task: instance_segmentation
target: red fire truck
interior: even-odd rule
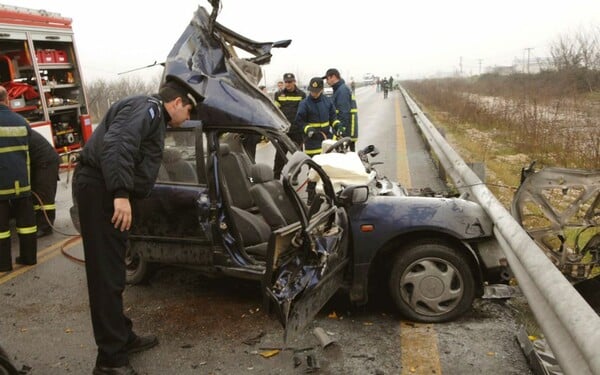
[[[28,119],[33,129],[39,132],[51,143],[62,157],[63,164],[69,162],[70,156],[79,150],[92,133],[92,125],[72,28],[72,20],[57,13],[11,6],[0,5],[0,83],[8,90],[11,108]]]

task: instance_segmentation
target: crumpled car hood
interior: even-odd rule
[[[193,118],[212,125],[251,125],[286,131],[289,126],[289,122],[269,98],[256,86],[262,77],[260,65],[270,62],[270,49],[279,46],[271,42],[261,43],[250,40],[228,29],[213,20],[216,14],[210,15],[203,7],[199,7],[190,23],[170,52],[165,63],[164,80],[177,80],[188,86],[202,103]],[[255,56],[243,59],[238,57],[234,47],[240,48]],[[291,41],[284,41],[280,46],[285,48]]]

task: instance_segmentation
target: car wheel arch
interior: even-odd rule
[[[368,278],[365,282],[364,290],[368,290],[371,285],[379,285],[380,278],[387,280],[390,275],[392,267],[390,260],[394,258],[398,252],[405,251],[421,243],[433,243],[435,242],[448,245],[455,249],[460,250],[465,254],[472,273],[475,278],[476,296],[481,296],[483,293],[483,275],[480,266],[480,260],[473,247],[457,238],[445,233],[426,231],[422,232],[417,232],[405,233],[391,239],[377,251],[369,264]]]

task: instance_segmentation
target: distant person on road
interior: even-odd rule
[[[124,314],[122,293],[125,287],[126,275],[125,257],[129,232],[132,222],[132,212],[130,200],[147,197],[156,180],[161,162],[167,124],[176,128],[188,119],[197,102],[188,90],[176,82],[168,82],[162,85],[157,95],[149,96],[144,95],[128,97],[113,104],[83,148],[79,165],[76,169],[73,181],[73,191],[78,207],[84,250],[89,299],[93,329],[98,349],[94,375],[111,374],[137,374],[129,363],[129,355],[158,345],[157,336],[138,336],[133,332],[131,320]]]
[[[393,78],[391,75],[388,80],[389,86],[389,90],[394,90],[393,82]]]
[[[306,97],[306,93],[298,88],[296,85],[296,80],[293,73],[285,73],[283,77],[285,86],[281,92],[276,93],[274,99],[275,104],[279,107],[282,112],[291,125],[287,133],[290,138],[295,143],[299,150],[303,150],[303,130],[301,125],[296,120],[296,116],[300,102]],[[276,151],[274,163],[274,178],[279,180],[285,161],[285,157]]]
[[[388,95],[389,86],[388,82],[386,78],[385,77],[381,83],[381,84],[383,91],[383,98],[386,99],[387,99]]]
[[[355,97],[350,89],[345,83],[344,79],[341,78],[338,69],[332,68],[327,70],[326,75],[322,78],[327,80],[327,84],[333,88],[333,102],[337,112],[337,119],[340,121],[334,129],[337,139],[345,137],[350,137],[351,141],[349,147],[351,151],[355,151],[355,145],[358,139],[358,112]]]
[[[277,84],[277,92],[275,93],[279,93],[284,89],[285,85],[283,81],[278,81]]]
[[[11,236],[9,223],[11,208],[15,212],[16,220],[16,229],[19,239],[19,255],[16,259],[16,264],[33,265],[37,263],[37,246],[35,216],[31,199],[31,186],[29,164],[29,137],[32,131],[27,120],[19,114],[13,112],[9,107],[9,99],[7,90],[0,85],[0,272],[12,271]]]
[[[59,177],[60,159],[54,147],[38,131],[32,130],[29,142],[29,146],[31,169],[31,183],[32,189],[35,194],[32,194],[33,207],[36,214],[37,232],[36,236],[39,238],[51,234],[56,215],[56,207],[55,200],[57,188],[57,184]]]
[[[295,123],[301,126],[306,137],[304,145],[305,147],[305,153],[311,157],[322,152],[322,141],[333,138],[332,127],[337,125],[336,111],[332,101],[326,96],[322,94],[324,86],[322,77],[315,77],[311,79],[308,87],[310,95],[301,101],[297,113]],[[308,204],[311,204],[315,195],[316,182],[309,181],[307,186],[308,200]]]

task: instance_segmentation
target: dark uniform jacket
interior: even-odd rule
[[[352,93],[351,89],[346,85],[344,80],[340,79],[337,83],[332,86],[334,91],[333,96],[333,101],[336,108],[339,123],[335,129],[336,132],[341,130],[342,136],[349,136],[353,141],[357,141],[358,137],[358,128],[357,107],[355,97]]]
[[[30,135],[29,144],[29,150],[31,166],[31,170],[44,169],[48,166],[58,166],[60,163],[60,157],[54,148],[46,139],[46,138],[36,131],[32,131]]]
[[[316,99],[309,95],[299,105],[296,121],[302,128],[304,133],[307,137],[305,141],[305,153],[310,156],[321,153],[323,140],[332,138],[332,126],[336,124],[336,117],[335,108],[332,101],[322,94]],[[309,133],[313,133],[312,137],[308,137]]]
[[[79,172],[82,176],[95,177],[104,180],[107,191],[113,194],[115,198],[133,196],[138,198],[145,197],[150,193],[157,177],[161,161],[166,128],[166,124],[170,119],[159,96],[133,96],[121,100],[112,106],[85,145],[81,153],[81,159],[82,167]]]
[[[274,100],[275,104],[279,107],[282,112],[291,125],[288,133],[297,134],[302,134],[303,130],[301,125],[296,122],[296,115],[300,103],[306,96],[305,92],[296,87],[296,90],[290,91],[284,89],[275,93]]]
[[[16,113],[12,112],[6,105],[0,104],[0,200],[4,200],[29,196],[31,191],[30,182],[28,139],[31,133],[31,129],[26,119]]]

